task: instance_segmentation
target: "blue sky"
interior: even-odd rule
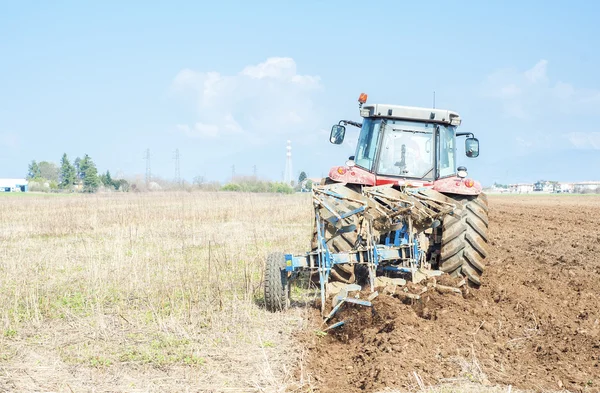
[[[58,161],[64,151],[71,159],[88,153],[100,169],[132,176],[145,174],[144,150],[150,148],[152,173],[169,180],[174,174],[173,152],[180,149],[182,176],[188,180],[200,174],[209,180],[227,181],[233,164],[237,174],[251,174],[255,164],[261,177],[280,181],[285,167],[285,140],[292,140],[294,173],[303,170],[318,178],[353,153],[357,133],[350,133],[342,147],[328,143],[329,128],[340,119],[360,120],[356,100],[361,91],[369,93],[369,102],[421,106],[431,106],[432,92],[436,90],[436,106],[458,111],[464,119],[461,130],[474,132],[481,142],[481,156],[476,159],[459,158],[473,176],[486,184],[554,179],[559,181],[600,179],[600,128],[595,120],[600,113],[600,100],[599,5],[594,2],[506,1],[489,4],[475,1],[435,2],[263,1],[75,2],[3,1],[0,8],[0,177],[22,177],[31,159]]]

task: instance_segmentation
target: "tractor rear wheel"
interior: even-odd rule
[[[284,253],[271,253],[267,258],[265,270],[265,277],[264,289],[265,305],[267,310],[273,312],[286,310],[290,304],[290,286],[286,269],[285,258]]]
[[[439,269],[456,277],[462,276],[466,278],[469,285],[478,288],[481,284],[481,277],[485,269],[484,261],[488,254],[488,209],[487,196],[482,192],[479,196],[449,195],[458,205],[453,215],[446,215],[443,219]]]

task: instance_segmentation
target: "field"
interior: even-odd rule
[[[310,362],[318,379],[327,382],[324,392],[343,391],[347,392],[374,391],[389,386],[407,390],[418,386],[415,372],[426,385],[465,379],[488,385],[505,385],[537,391],[562,390],[600,392],[600,302],[598,296],[600,277],[600,198],[596,196],[585,197],[569,196],[492,196],[490,200],[491,253],[484,277],[487,284],[465,296],[433,293],[429,292],[422,303],[406,304],[390,296],[379,296],[375,314],[365,311],[356,316],[360,325],[322,340],[312,338],[308,340],[312,355]]]
[[[0,391],[104,392],[109,391],[146,392],[180,391],[243,392],[261,391],[378,392],[391,387],[397,391],[466,392],[505,392],[509,390],[600,392],[600,229],[600,196],[490,196],[491,253],[483,287],[464,296],[432,293],[421,303],[407,303],[383,294],[375,301],[374,314],[354,309],[358,322],[326,336],[316,333],[320,321],[309,292],[294,289],[295,305],[285,313],[267,313],[262,306],[262,275],[265,256],[272,251],[304,252],[309,246],[311,231],[311,203],[308,195],[265,195],[230,193],[179,193],[7,197],[0,194]]]

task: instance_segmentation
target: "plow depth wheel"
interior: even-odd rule
[[[290,286],[286,269],[284,253],[272,253],[267,258],[265,270],[265,274],[264,293],[266,309],[271,312],[282,311],[288,308],[290,304]]]
[[[440,263],[439,269],[453,276],[464,276],[470,286],[479,287],[481,283],[481,276],[485,268],[484,260],[487,256],[488,231],[488,214],[487,197],[483,193],[477,196],[449,196],[457,202],[458,207],[453,215],[447,215],[443,217]]]

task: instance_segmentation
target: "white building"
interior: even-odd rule
[[[509,187],[511,193],[529,193],[533,192],[534,186],[533,184],[525,183],[519,183],[517,184],[510,184]]]
[[[495,184],[490,188],[490,192],[493,193],[506,193],[510,192],[510,188],[500,187],[499,187]]]
[[[573,193],[574,191],[574,184],[572,183],[559,183],[559,186],[557,190],[558,191],[562,193]]]
[[[0,179],[0,192],[28,192],[28,181],[25,179]]]
[[[574,183],[574,192],[579,193],[587,193],[600,192],[600,181],[587,181],[583,182],[580,182]]]
[[[538,192],[551,193],[552,193],[558,190],[558,183],[554,181],[552,181],[540,180],[534,184],[534,191]]]

